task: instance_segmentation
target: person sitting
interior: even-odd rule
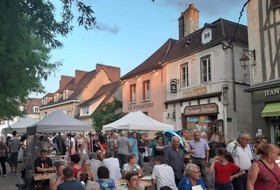
[[[190,163],[185,167],[184,174],[184,175],[179,183],[178,188],[178,190],[191,190],[193,186],[201,186],[201,189],[206,190],[206,188],[201,177],[201,174],[200,169],[197,165]]]
[[[101,190],[114,190],[116,189],[114,180],[111,178],[110,177],[108,168],[104,166],[100,166],[98,169],[97,174],[98,177],[96,181],[97,182],[99,183]]]
[[[126,174],[125,178],[127,182],[127,187],[124,187],[121,189],[126,190],[124,189],[131,190],[144,190],[145,188],[144,186],[139,183],[140,182],[139,173],[135,171],[130,171]]]
[[[41,157],[37,157],[37,158],[34,162],[35,171],[36,175],[37,173],[41,173],[54,172],[56,171],[56,168],[53,166],[52,161],[48,156],[47,158],[48,153],[47,150],[43,149],[40,152]]]
[[[82,170],[82,166],[79,164],[80,160],[80,156],[77,154],[73,154],[73,156],[72,154],[70,158],[71,160],[71,164],[74,172],[74,176],[77,180],[77,176],[78,172]]]
[[[173,190],[177,190],[177,188],[175,182],[174,173],[172,168],[166,164],[164,162],[164,157],[162,156],[156,156],[154,159],[154,165],[152,174],[151,179],[152,177],[152,184],[157,186],[157,190],[161,190],[159,189],[164,186],[168,186]]]
[[[100,190],[100,186],[99,183],[90,181],[91,182],[89,182],[86,184],[84,189],[87,190]]]
[[[118,159],[113,157],[113,151],[107,150],[105,152],[105,159],[103,161],[103,165],[106,166],[109,170],[110,174],[110,178],[115,179],[113,180],[118,180],[122,178],[122,177],[119,166],[119,161]]]
[[[98,169],[102,164],[102,162],[101,161],[97,159],[97,154],[94,152],[92,152],[89,157],[90,158],[91,166],[91,171],[95,173],[96,174]]]
[[[87,183],[87,181],[95,181],[96,177],[95,173],[91,171],[91,165],[90,160],[85,160],[82,164],[82,170],[80,170],[77,174],[77,178],[75,179],[77,179],[84,182],[86,185]]]
[[[57,190],[82,190],[84,189],[82,183],[80,181],[75,179],[74,176],[74,172],[72,168],[73,167],[66,167],[63,169],[64,181],[64,182],[59,185],[58,186]]]
[[[140,176],[144,176],[143,173],[142,169],[140,167],[137,163],[137,158],[135,154],[129,154],[128,157],[128,163],[124,164],[122,174],[123,172],[123,176],[125,177],[128,171],[134,171],[138,172]]]
[[[57,190],[57,186],[62,183],[64,182],[63,170],[66,166],[63,164],[59,162],[58,164],[57,162],[57,166],[55,163],[57,171],[55,175],[52,175],[49,182],[50,190]]]

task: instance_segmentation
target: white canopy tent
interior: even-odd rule
[[[149,131],[147,130],[157,131],[174,130],[174,126],[173,125],[165,124],[151,118],[140,111],[135,111],[137,112],[131,112],[126,115],[120,119],[116,121],[109,124],[103,126],[103,130],[105,131],[112,130],[140,130]]]
[[[39,121],[32,118],[30,116],[26,116],[21,118],[20,118],[11,125],[2,129],[2,133],[6,134],[8,133],[12,133],[12,131],[17,131],[17,133],[25,133],[27,127],[32,125],[36,123],[37,122]]]
[[[37,132],[49,133],[54,132],[69,132],[67,131],[80,132],[91,131],[92,127],[91,128],[91,124],[85,123],[72,117],[65,114],[61,111],[53,111],[52,113],[48,115],[43,119],[39,121],[26,129],[28,130],[26,131]]]

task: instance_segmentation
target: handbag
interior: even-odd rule
[[[277,177],[265,163],[261,160],[258,160],[272,173],[270,174],[274,174],[273,175],[277,181],[278,183],[279,184],[280,184],[279,179]]]

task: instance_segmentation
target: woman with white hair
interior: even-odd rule
[[[184,175],[181,180],[178,186],[178,190],[190,190],[195,186],[199,186],[202,188],[200,189],[206,190],[206,188],[202,179],[201,176],[200,168],[197,165],[190,163],[185,167],[184,174]]]

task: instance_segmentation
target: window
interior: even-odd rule
[[[150,100],[150,80],[146,80],[148,81],[144,81],[143,84],[143,100]]]
[[[63,95],[63,100],[66,100],[68,97],[68,90],[64,90]]]
[[[271,0],[271,8],[275,9],[280,7],[280,1],[278,0]]]
[[[58,100],[58,96],[57,92],[54,96],[54,102],[57,102]]]
[[[185,87],[189,86],[189,67],[188,69],[189,64],[187,63],[181,66],[181,74],[180,72],[181,80],[181,87]]]
[[[89,113],[89,107],[88,106],[84,106],[83,108],[82,106],[82,115],[88,115]]]
[[[135,85],[131,85],[130,88],[130,102],[136,102],[136,85],[134,84]]]
[[[201,37],[202,39],[201,40],[203,44],[205,44],[211,41],[212,39],[212,30],[208,28],[209,29],[205,29],[202,33]]]
[[[35,113],[39,113],[39,107],[38,106],[34,106],[33,109],[34,114]]]
[[[48,101],[47,103],[47,97],[44,97],[43,100],[43,105],[47,105]]]
[[[201,81],[203,82],[207,82],[211,81],[211,67],[210,56],[206,56],[206,57],[201,58]]]

